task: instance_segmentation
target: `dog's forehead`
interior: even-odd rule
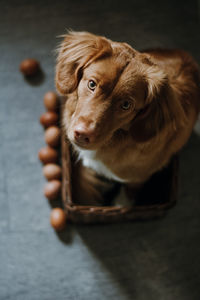
[[[89,76],[94,76],[98,79],[96,80],[103,80],[108,81],[108,80],[112,81],[117,77],[119,76],[123,69],[126,64],[126,63],[121,61],[121,62],[114,57],[108,57],[96,61],[89,65],[85,70],[85,75],[91,77]]]
[[[120,75],[120,76],[114,88],[113,93],[119,96],[119,98],[125,97],[129,97],[144,98],[146,90],[146,83],[145,79],[140,72],[137,65],[133,59],[132,61],[127,64]]]

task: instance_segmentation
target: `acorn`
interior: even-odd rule
[[[52,147],[58,147],[60,142],[60,129],[56,126],[50,126],[45,132],[45,140],[48,145]]]
[[[47,180],[49,181],[55,179],[60,179],[62,175],[62,171],[60,166],[56,164],[50,163],[48,164],[46,164],[43,168],[43,173]]]
[[[43,113],[40,117],[40,123],[45,127],[43,128],[47,128],[51,126],[59,124],[58,123],[59,117],[57,113],[53,112],[47,112]]]
[[[57,199],[60,194],[61,190],[61,181],[57,180],[53,180],[48,182],[47,182],[44,188],[44,194],[49,200],[53,200]]]
[[[40,160],[43,164],[53,163],[57,163],[58,162],[59,154],[58,156],[58,151],[57,151],[54,149],[48,146],[46,147],[44,147],[39,150],[38,155],[38,156]]]
[[[23,60],[20,65],[20,67],[19,67],[21,72],[26,76],[32,76],[36,74],[40,69],[40,65],[38,61],[32,58],[28,58],[24,60]]]
[[[59,101],[58,97],[56,93],[52,91],[47,92],[44,96],[44,104],[45,108],[49,111],[52,111],[57,112],[59,108]]]
[[[53,208],[50,217],[50,222],[53,228],[57,231],[63,230],[65,228],[66,224],[66,222],[67,216],[64,210],[60,208]]]

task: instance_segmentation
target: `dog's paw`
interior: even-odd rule
[[[130,200],[127,196],[127,194],[124,187],[125,186],[121,186],[119,193],[118,193],[113,202],[113,206],[120,207],[132,207],[133,203],[134,202]]]

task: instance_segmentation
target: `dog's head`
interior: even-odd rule
[[[63,95],[70,95],[65,105],[64,123],[66,123],[68,137],[70,141],[85,149],[96,149],[105,143],[109,142],[118,132],[129,132],[135,140],[142,142],[151,138],[163,127],[166,120],[166,115],[163,116],[163,112],[162,105],[159,101],[159,93],[166,94],[167,79],[165,75],[147,54],[140,53],[133,49],[127,43],[121,43],[113,42],[103,37],[84,32],[71,32],[65,36],[60,48],[57,62],[56,73],[56,85],[59,92]],[[172,116],[167,116],[168,119]]]

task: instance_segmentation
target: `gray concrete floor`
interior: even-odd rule
[[[0,299],[31,300],[71,299],[81,300],[89,299],[96,300],[100,299],[169,300],[200,300],[200,164],[200,137],[194,134],[181,154],[180,180],[181,184],[178,203],[165,218],[155,221],[111,225],[85,226],[70,225],[62,235],[58,236],[49,225],[50,206],[43,194],[44,179],[42,175],[40,163],[37,158],[37,152],[44,144],[43,131],[38,122],[39,115],[44,111],[42,99],[45,92],[54,89],[54,75],[55,57],[53,51],[59,42],[58,35],[63,34],[66,28],[77,30],[85,30],[104,35],[115,40],[128,42],[137,49],[152,47],[178,47],[189,51],[200,63],[200,44],[198,8],[197,1],[149,1],[145,0],[135,1],[96,1],[86,0],[45,1],[24,0],[12,1],[0,0]],[[19,64],[25,57],[34,57],[40,61],[44,74],[40,82],[30,83],[25,80],[18,70]]]

